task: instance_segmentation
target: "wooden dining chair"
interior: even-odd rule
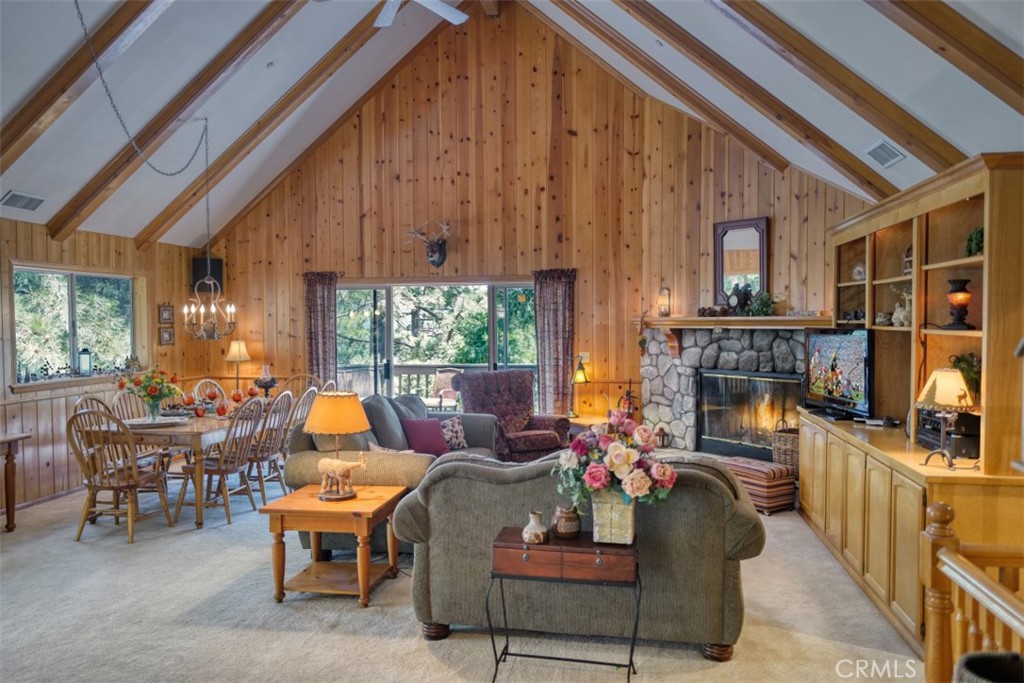
[[[283,493],[287,494],[280,463],[284,446],[289,430],[289,419],[293,402],[292,394],[287,390],[275,396],[265,415],[262,426],[250,453],[248,471],[249,481],[255,474],[258,482],[262,504],[266,506],[266,482],[278,481]]]
[[[184,455],[186,462],[190,462],[191,454],[189,450],[171,449],[149,445],[140,445],[138,449],[137,458],[140,469],[152,469],[159,468],[168,473],[168,478],[179,478],[180,474],[171,474],[169,469],[171,462],[176,454],[180,453]],[[115,395],[111,402],[109,411],[123,422],[128,423],[133,420],[144,418],[148,416],[148,410],[142,398],[123,389]]]
[[[320,392],[333,391],[337,390],[336,382],[333,380],[328,380],[321,386],[319,390]]]
[[[315,387],[310,387],[294,401],[288,423],[288,429],[289,435],[293,427],[299,424],[304,423],[310,411],[312,404],[315,399],[318,392]],[[285,436],[285,445],[287,443],[289,436]],[[283,456],[287,458],[287,447]]]
[[[319,390],[322,385],[321,381],[317,376],[310,374],[298,374],[288,378],[278,386],[279,393],[283,393],[284,391],[288,391],[292,393],[293,397],[300,395],[310,387],[315,387]]]
[[[215,456],[204,457],[203,464],[207,478],[205,507],[224,506],[227,523],[231,525],[230,506],[230,496],[246,492],[254,511],[256,507],[250,482],[246,472],[250,454],[264,411],[263,401],[258,398],[250,398],[238,408],[228,428],[226,439]],[[177,522],[184,503],[189,483],[195,471],[195,465],[186,465],[181,469],[185,476],[176,505],[174,518]],[[238,476],[239,480],[238,486],[232,489],[229,485],[229,476]],[[212,481],[214,476],[218,477],[217,487],[212,487]]]
[[[86,521],[94,522],[101,516],[112,516],[117,524],[123,516],[127,519],[129,543],[134,543],[134,526],[139,513],[138,493],[141,487],[152,486],[159,494],[161,505],[169,526],[173,526],[166,495],[166,481],[162,470],[139,472],[136,461],[136,445],[134,437],[126,425],[112,413],[100,410],[82,410],[74,413],[67,422],[67,438],[81,470],[87,494],[78,525],[75,540],[80,541]],[[111,493],[109,502],[101,500],[98,495],[105,492]],[[120,506],[124,498],[125,507]]]
[[[75,404],[72,413],[87,410],[96,410],[111,413],[113,412],[110,406],[101,397],[94,395],[85,395],[78,399]]]
[[[216,380],[209,378],[204,378],[196,383],[192,389],[192,394],[197,403],[204,403],[210,400],[207,395],[211,392],[216,392],[217,396],[213,401],[215,405],[227,401],[227,394],[223,388]]]

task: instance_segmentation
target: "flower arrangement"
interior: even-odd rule
[[[133,375],[125,375],[119,378],[117,387],[141,398],[148,403],[159,403],[167,399],[180,395],[182,391],[177,385],[178,377],[162,369],[153,368],[145,372]]]
[[[614,410],[609,413],[608,423],[595,426],[574,439],[568,451],[563,452],[551,473],[559,475],[558,492],[566,496],[577,509],[588,500],[594,491],[609,490],[621,494],[623,502],[629,505],[634,499],[644,503],[654,504],[665,500],[676,480],[677,475],[670,465],[659,462],[653,454],[655,447],[655,437],[650,427],[635,422],[625,410]]]

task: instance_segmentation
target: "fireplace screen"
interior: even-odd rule
[[[802,381],[800,376],[770,373],[754,373],[735,371],[712,370],[700,372],[700,401],[698,439],[698,450],[711,453],[738,455],[771,460],[772,435],[780,419],[784,419],[792,427],[798,424],[797,408],[802,398]]]

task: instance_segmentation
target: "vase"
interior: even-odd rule
[[[523,528],[522,534],[523,542],[530,544],[542,544],[547,542],[548,538],[548,532],[547,527],[542,523],[542,511],[530,511],[530,522]]]
[[[552,521],[551,533],[556,537],[565,539],[578,537],[580,531],[580,517],[575,507],[571,506],[567,507],[557,506],[555,515]]]
[[[635,499],[624,504],[621,493],[611,490],[598,490],[591,494],[593,521],[593,541],[599,543],[630,545],[633,541],[635,532]]]
[[[146,403],[149,421],[154,422],[160,417],[161,407],[160,401],[148,400]]]

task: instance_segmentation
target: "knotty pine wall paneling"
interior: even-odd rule
[[[469,22],[440,30],[349,111],[283,175],[215,238],[215,250],[225,258],[231,292],[239,307],[239,330],[253,357],[251,373],[267,362],[278,377],[305,372],[302,271],[339,271],[345,283],[500,282],[531,280],[534,269],[577,268],[576,349],[591,353],[588,373],[595,382],[580,389],[579,412],[602,412],[617,401],[631,378],[639,395],[638,329],[630,320],[653,307],[662,284],[671,288],[673,315],[695,315],[698,307],[712,304],[712,239],[714,222],[765,215],[769,217],[769,287],[784,309],[831,309],[831,261],[823,238],[827,227],[866,207],[863,201],[795,168],[777,173],[729,137],[661,102],[640,95],[515,3],[505,3],[498,18],[488,18],[474,5]],[[453,224],[446,265],[435,270],[426,263],[424,245],[405,236],[410,228],[424,225],[432,235],[445,218]],[[212,352],[208,373],[229,380],[235,369]]]
[[[180,303],[189,290],[192,249],[160,245],[149,251],[136,251],[132,240],[103,234],[80,231],[62,243],[49,239],[45,226],[0,218],[0,388],[0,428],[7,432],[28,432],[34,436],[24,442],[17,460],[16,505],[21,505],[48,499],[80,487],[81,473],[66,440],[66,423],[78,399],[89,392],[109,401],[115,393],[114,378],[97,378],[92,384],[71,386],[49,385],[33,391],[12,391],[11,386],[16,384],[15,335],[13,312],[12,267],[16,264],[134,276],[137,313],[136,351],[143,364],[156,364],[185,376],[190,368],[205,368],[208,363],[203,345],[185,340],[182,333],[180,311],[176,311],[175,345],[157,346],[156,304],[163,302]],[[5,486],[0,470],[0,491]]]

